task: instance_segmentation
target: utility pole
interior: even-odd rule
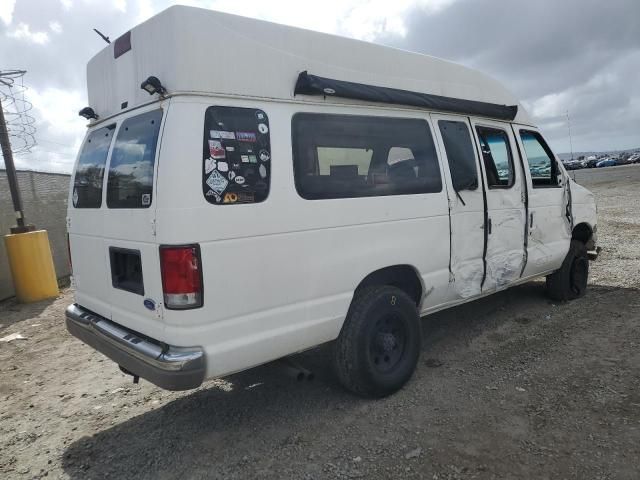
[[[572,161],[573,159],[573,152],[572,141],[571,128],[569,111],[568,109],[566,115],[567,115],[568,129],[570,145],[571,159]]]
[[[4,161],[17,224],[18,225],[10,229],[12,234],[23,233],[35,230],[34,225],[29,225],[25,224],[24,214],[14,162],[8,132],[1,100],[0,101],[0,145]]]
[[[18,140],[21,132],[24,137],[33,136],[35,129],[31,132],[27,129],[23,119],[28,109],[17,107],[16,102],[16,93],[11,91],[15,78],[21,78],[26,72],[22,70],[0,71],[0,85],[8,88],[9,92],[6,96],[0,91],[0,145],[6,169],[17,225],[10,228],[11,233],[4,236],[5,249],[12,277],[15,294],[19,302],[31,302],[54,297],[59,293],[57,280],[47,230],[35,230],[34,226],[26,223],[18,183],[5,113],[2,103],[3,98],[14,102],[15,111],[7,111],[9,117],[17,117],[23,130],[18,130]],[[25,150],[28,151],[29,142],[25,140]],[[26,103],[23,95],[22,104]]]

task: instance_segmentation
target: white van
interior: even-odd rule
[[[167,389],[192,389],[212,378],[224,376],[334,340],[336,369],[343,385],[360,395],[376,397],[393,393],[411,377],[421,349],[420,317],[545,275],[550,296],[561,301],[584,295],[588,272],[588,251],[595,251],[596,209],[593,195],[572,181],[518,101],[497,82],[478,72],[446,61],[368,43],[195,8],[172,7],[131,30],[96,55],[87,66],[89,106],[80,113],[90,120],[70,186],[68,226],[76,302],[67,309],[68,331],[116,362],[125,371]]]

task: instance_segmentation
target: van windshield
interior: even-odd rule
[[[109,126],[100,128],[90,133],[89,134],[80,154],[74,178],[74,185],[72,197],[72,203],[75,208],[100,208],[102,199],[102,188],[104,171],[108,153],[113,137],[113,133],[115,128],[115,124]]]
[[[118,131],[110,162],[107,186],[107,207],[112,208],[147,208],[151,205],[154,169],[157,143],[162,115],[162,110],[155,110],[124,120]]]

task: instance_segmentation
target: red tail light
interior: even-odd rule
[[[202,275],[199,245],[188,245],[186,246],[160,246],[160,257],[162,281],[165,307],[169,309],[188,309],[201,307],[203,303]]]

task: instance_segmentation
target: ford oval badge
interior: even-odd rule
[[[151,299],[145,299],[143,303],[146,308],[152,311],[154,311],[156,307],[155,302]]]

